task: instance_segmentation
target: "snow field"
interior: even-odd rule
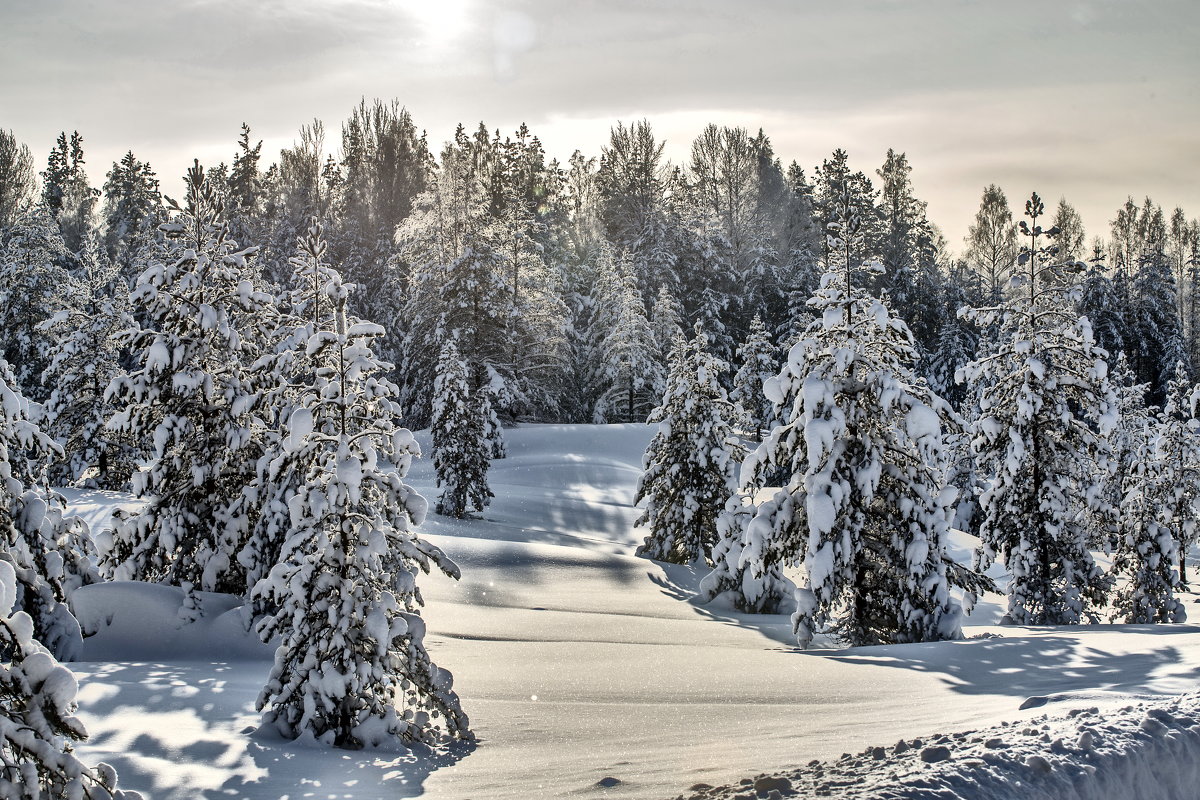
[[[931,739],[930,732],[1003,728],[1007,742],[1048,708],[1019,708],[1030,697],[1049,697],[1053,708],[1116,708],[1194,689],[1200,670],[1200,627],[1191,625],[1043,628],[967,627],[967,635],[1000,634],[1000,638],[856,649],[796,650],[787,615],[757,617],[688,602],[701,576],[684,567],[666,567],[631,555],[645,532],[633,529],[632,499],[650,429],[645,426],[544,426],[505,430],[510,457],[493,463],[490,481],[497,496],[482,519],[452,520],[432,516],[421,529],[459,564],[464,578],[422,577],[430,656],[450,671],[480,743],[449,750],[390,753],[325,750],[246,733],[260,721],[252,705],[270,670],[271,649],[244,631],[233,601],[220,595],[200,595],[204,618],[181,627],[179,590],[133,584],[87,587],[76,596],[87,638],[84,663],[71,664],[81,679],[80,716],[93,737],[78,748],[84,762],[109,761],[125,785],[155,800],[203,798],[336,798],[352,800],[419,796],[451,800],[544,797],[668,798],[697,783],[733,788],[742,777],[819,760],[828,762],[885,743]],[[977,752],[948,732],[956,751],[944,765],[887,758],[893,769],[954,771]],[[408,480],[427,497],[436,496],[428,458],[416,461]],[[974,618],[994,623],[1000,605],[991,597]],[[115,497],[73,497],[97,510]],[[428,436],[417,436],[428,454]]]

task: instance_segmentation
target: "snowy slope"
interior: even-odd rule
[[[1002,638],[852,650],[795,650],[786,616],[751,617],[687,602],[700,576],[631,556],[642,534],[630,526],[637,512],[630,506],[650,428],[633,426],[532,426],[506,431],[510,457],[494,463],[490,481],[497,496],[482,521],[431,519],[423,530],[461,564],[462,582],[431,575],[422,582],[432,658],[450,670],[480,740],[477,747],[442,753],[406,754],[329,752],[245,735],[258,722],[253,703],[269,671],[269,650],[242,631],[239,611],[220,595],[202,598],[208,616],[193,627],[178,627],[179,592],[161,587],[100,586],[77,595],[84,627],[97,632],[84,646],[88,662],[73,665],[82,678],[81,715],[93,737],[79,748],[86,760],[105,760],[119,768],[122,784],[155,798],[335,798],[674,797],[694,784],[724,785],[752,775],[862,751],[864,747],[1011,722],[1024,725],[1038,714],[1091,706],[1106,711],[1130,704],[1130,696],[1165,696],[1196,688],[1200,669],[1200,626],[1100,626],[1059,629],[968,628],[967,634],[998,633]],[[435,496],[430,463],[422,459],[409,478],[427,497]],[[1020,709],[1030,696],[1050,697],[1046,707]],[[993,602],[979,611],[993,623],[998,606]],[[100,498],[78,498],[100,509]]]

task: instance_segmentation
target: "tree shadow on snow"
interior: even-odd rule
[[[475,749],[474,743],[457,743],[439,747],[415,746],[410,749],[349,751],[288,741],[274,735],[253,733],[259,719],[253,704],[270,668],[269,662],[153,664],[78,664],[82,672],[81,715],[92,736],[79,746],[85,760],[104,760],[120,773],[122,786],[138,790],[157,800],[175,800],[283,797],[336,797],[345,800],[375,800],[381,797],[414,797],[422,794],[428,776],[463,759]]]
[[[253,764],[254,774],[234,774],[218,788],[208,790],[199,795],[207,800],[256,799],[267,797],[335,797],[344,800],[373,800],[380,797],[417,797],[424,794],[426,781],[434,772],[454,765],[474,751],[476,743],[459,742],[434,748],[415,744],[406,752],[370,751],[348,751],[297,744],[267,736],[251,736],[244,754]]]
[[[791,598],[787,599],[784,614],[752,614],[740,612],[721,597],[707,603],[701,604],[697,598],[700,582],[711,570],[706,566],[679,565],[656,561],[649,561],[662,572],[647,570],[646,575],[666,596],[690,605],[698,616],[729,626],[754,631],[771,641],[784,646],[778,649],[798,650],[790,619],[793,610]]]
[[[968,695],[983,694],[1030,696],[1089,690],[1155,694],[1152,684],[1158,680],[1200,681],[1200,667],[1191,666],[1183,659],[1180,649],[1159,638],[1168,635],[1200,635],[1200,627],[1175,625],[1118,626],[1071,626],[1060,629],[1072,635],[1018,635],[1022,628],[1013,628],[1014,634],[993,638],[917,644],[866,647],[823,652],[818,650],[803,651],[806,656],[843,662],[850,666],[866,664],[940,674],[953,691]],[[1115,653],[1087,645],[1088,633],[1100,634],[1117,632],[1147,637],[1146,646],[1134,652]]]

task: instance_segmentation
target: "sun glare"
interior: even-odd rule
[[[472,8],[472,0],[406,0],[400,6],[417,24],[416,39],[419,46],[434,51],[442,50],[456,42],[469,27]]]

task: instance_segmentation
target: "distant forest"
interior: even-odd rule
[[[918,356],[916,368],[933,390],[961,408],[968,392],[953,378],[994,333],[959,315],[959,308],[999,304],[1018,259],[1018,227],[1008,200],[997,186],[986,186],[962,256],[955,255],[913,191],[906,154],[889,150],[877,170],[856,170],[840,148],[813,169],[782,164],[765,133],[709,125],[695,138],[687,164],[669,164],[649,122],[617,123],[598,156],[576,152],[565,164],[547,158],[538,137],[524,126],[512,134],[460,127],[443,147],[431,144],[399,102],[362,102],[341,126],[340,145],[333,149],[320,120],[302,128],[295,144],[270,164],[245,124],[228,163],[205,165],[204,181],[219,200],[228,240],[245,257],[245,278],[267,291],[287,287],[299,237],[316,217],[323,225],[328,261],[352,286],[353,314],[387,328],[380,355],[390,363],[408,425],[428,425],[437,355],[444,339],[454,335],[468,361],[473,389],[486,385],[502,420],[594,422],[644,420],[661,398],[673,333],[701,322],[715,355],[729,366],[722,379],[730,389],[756,315],[780,358],[811,321],[809,305],[827,259],[826,231],[839,203],[852,205],[861,221],[851,257],[879,263],[867,286],[911,328]],[[84,139],[79,133],[61,134],[41,171],[14,134],[0,130],[0,327],[4,354],[27,397],[46,402],[54,385],[43,378],[53,359],[47,322],[61,313],[139,317],[128,296],[148,266],[166,257],[173,211],[151,166],[129,151],[95,188],[85,169]],[[1150,403],[1159,403],[1178,360],[1189,366],[1200,358],[1199,225],[1180,208],[1167,214],[1148,197],[1141,204],[1129,199],[1104,232],[1085,232],[1076,210],[1064,199],[1051,211],[1058,260],[1080,263],[1078,307],[1109,356],[1124,352]],[[115,350],[114,364],[128,363],[126,323],[93,324],[92,347]]]

